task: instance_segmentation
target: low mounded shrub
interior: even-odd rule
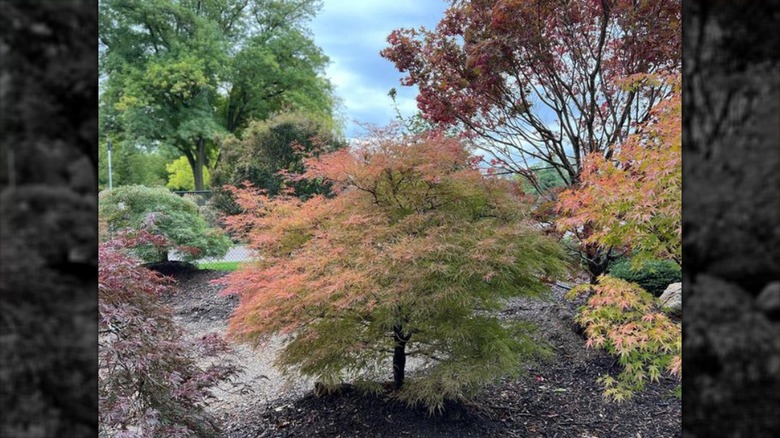
[[[682,331],[681,324],[672,320],[658,308],[658,300],[636,285],[607,275],[601,275],[596,285],[584,284],[575,287],[566,296],[571,300],[584,293],[587,297],[587,303],[579,309],[576,320],[585,330],[588,347],[601,349],[616,357],[618,362],[623,368],[617,377],[606,375],[600,377],[599,382],[605,386],[604,396],[615,401],[622,401],[632,397],[634,393],[642,391],[648,381],[653,382],[660,380],[662,374],[668,374],[680,379],[682,371]]]
[[[659,297],[670,284],[682,281],[682,275],[680,266],[669,260],[654,260],[647,262],[639,268],[632,268],[630,259],[623,259],[617,261],[611,265],[608,270],[609,275],[639,285],[648,292],[657,297]]]
[[[184,261],[191,261],[206,257],[223,257],[232,244],[223,230],[209,227],[195,202],[181,197],[164,188],[151,188],[143,186],[123,186],[112,190],[100,192],[99,214],[101,221],[105,221],[110,232],[117,232],[128,228],[132,230],[145,230],[155,235],[165,237],[167,243],[158,246],[143,244],[135,247],[132,253],[146,262],[154,262],[165,261],[169,250],[176,249]]]

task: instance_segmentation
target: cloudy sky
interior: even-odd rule
[[[358,123],[367,123],[382,126],[392,122],[396,116],[391,101],[387,94],[391,88],[397,88],[399,108],[404,116],[412,115],[416,110],[416,87],[402,87],[398,81],[404,75],[397,71],[392,63],[379,55],[380,51],[387,46],[386,38],[391,31],[398,28],[418,28],[422,26],[432,30],[442,17],[449,2],[442,0],[324,0],[322,9],[311,24],[315,42],[332,59],[326,74],[335,86],[336,95],[342,100],[341,114],[345,120],[345,135],[349,138],[358,137],[365,133]]]

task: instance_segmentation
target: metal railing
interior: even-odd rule
[[[195,261],[199,263],[243,262],[247,262],[258,259],[258,255],[244,244],[240,242],[236,243],[234,241],[234,246],[228,251],[226,255],[220,258],[205,258]],[[201,208],[207,207],[208,203],[213,193],[209,190],[204,190],[200,191],[174,191],[178,196],[187,197],[195,202]],[[174,252],[169,253],[169,260],[181,260],[180,256]]]

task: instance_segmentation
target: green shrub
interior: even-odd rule
[[[632,268],[630,259],[621,259],[609,266],[608,273],[613,277],[622,279],[626,281],[639,284],[644,289],[658,298],[670,284],[682,281],[681,268],[675,262],[668,260],[654,260],[647,262],[639,268]]]
[[[177,250],[186,262],[206,257],[223,257],[231,246],[230,240],[222,230],[209,227],[200,213],[197,205],[192,201],[181,197],[164,188],[152,188],[141,186],[123,186],[113,190],[101,192],[99,210],[100,219],[106,222],[111,232],[129,228],[135,230],[144,229],[158,235],[166,237],[169,243],[163,246],[143,245],[134,249],[134,254],[146,262],[166,261],[168,250]]]

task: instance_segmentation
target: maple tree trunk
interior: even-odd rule
[[[410,336],[411,335],[404,336],[401,324],[393,326],[393,335],[395,342],[393,361],[393,371],[395,388],[399,389],[403,386],[405,374],[406,355],[405,348]]]
[[[595,245],[586,245],[585,250],[585,255],[587,258],[587,265],[590,277],[591,284],[596,284],[598,277],[606,272],[609,264],[609,258],[607,253],[606,255],[602,249]]]
[[[606,251],[596,243],[588,243],[581,247],[582,252],[585,257],[590,278],[590,284],[597,284],[597,278],[606,272],[610,262],[614,259],[613,255],[611,253],[611,248]],[[585,226],[582,233],[582,239],[586,238],[591,235],[594,231],[591,224],[587,223]]]

